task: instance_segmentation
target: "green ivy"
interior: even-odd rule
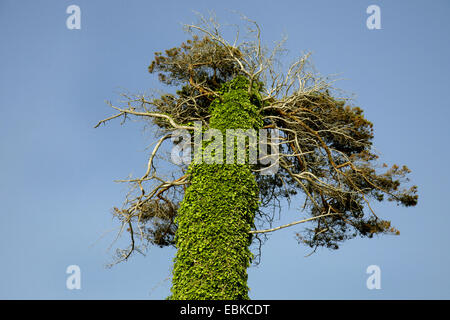
[[[249,232],[253,226],[255,214],[258,208],[259,190],[254,176],[248,163],[240,164],[220,164],[192,163],[188,170],[190,181],[176,218],[177,228],[176,239],[177,252],[174,262],[171,300],[209,300],[216,299],[225,300],[248,299],[247,270],[253,256],[249,248],[252,240]],[[259,129],[262,125],[260,114],[261,99],[257,85],[248,93],[249,82],[245,77],[239,76],[222,86],[219,98],[212,102],[210,108],[210,127],[220,130],[224,135],[226,129]]]

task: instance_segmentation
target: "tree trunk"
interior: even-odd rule
[[[218,299],[225,300],[248,299],[247,270],[253,256],[249,248],[251,241],[250,231],[253,226],[255,214],[258,208],[258,188],[249,164],[211,163],[192,163],[189,168],[190,181],[176,218],[177,227],[176,244],[178,250],[174,262],[173,278],[171,299],[177,300],[192,299]],[[259,101],[256,94],[251,96],[248,93],[248,81],[242,77],[238,77],[224,85],[221,98],[214,101],[211,105],[210,127],[220,130],[225,138],[225,129],[259,129],[262,124],[259,114]]]

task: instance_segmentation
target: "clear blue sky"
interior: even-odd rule
[[[111,269],[104,268],[114,252],[107,250],[115,235],[117,224],[111,219],[110,207],[120,205],[127,188],[112,181],[145,171],[146,157],[145,147],[155,140],[152,131],[143,132],[140,124],[130,122],[123,127],[118,120],[98,129],[93,128],[97,121],[112,113],[105,100],[118,101],[117,93],[124,89],[137,92],[161,86],[146,70],[154,52],[175,46],[186,38],[180,24],[195,22],[194,10],[204,13],[214,9],[220,22],[234,22],[237,17],[229,11],[237,10],[258,21],[262,28],[263,40],[269,43],[285,34],[289,37],[286,45],[292,58],[304,51],[312,51],[315,65],[322,74],[339,73],[343,79],[338,86],[357,95],[355,103],[364,109],[366,117],[375,124],[375,145],[384,162],[406,164],[413,170],[411,177],[419,187],[419,205],[408,209],[389,204],[377,206],[379,215],[392,220],[402,235],[347,241],[339,251],[322,250],[305,259],[308,249],[297,244],[294,235],[295,229],[285,229],[273,235],[263,249],[262,264],[249,270],[250,296],[254,299],[387,299],[450,298],[450,211],[448,201],[450,174],[448,141],[450,53],[448,37],[450,33],[450,1],[300,1],[82,1],[23,1],[1,0],[0,5],[0,111],[0,213],[0,299],[162,299],[169,294],[173,249],[151,248],[146,257],[138,256]],[[66,290],[66,267],[73,264],[81,266],[82,290]],[[72,4],[80,5],[82,15],[81,30],[68,30],[66,8]],[[381,7],[381,30],[368,30],[366,8],[373,3]],[[381,268],[381,290],[368,290],[366,268],[373,263]],[[294,211],[286,209],[281,223],[296,219]]]

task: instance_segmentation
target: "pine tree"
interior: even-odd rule
[[[129,195],[122,209],[114,208],[114,213],[130,234],[130,248],[118,251],[118,261],[127,260],[134,251],[140,251],[149,245],[177,247],[173,272],[172,299],[248,299],[247,269],[255,257],[250,245],[255,244],[257,253],[261,243],[270,232],[304,223],[309,227],[296,234],[299,242],[315,250],[319,247],[338,249],[341,242],[357,236],[372,238],[375,234],[400,234],[390,221],[379,218],[370,205],[374,201],[393,201],[405,206],[415,206],[418,199],[416,186],[404,187],[410,170],[405,166],[378,164],[378,157],[372,150],[373,124],[364,117],[362,108],[353,105],[351,100],[339,97],[330,80],[315,73],[309,62],[309,54],[301,57],[283,73],[276,68],[276,58],[282,50],[282,41],[271,51],[261,45],[260,28],[256,23],[246,20],[254,39],[236,44],[228,43],[220,33],[221,27],[213,20],[204,19],[197,25],[186,25],[191,38],[177,47],[156,53],[149,67],[149,73],[157,73],[161,82],[178,90],[174,93],[166,93],[150,98],[144,95],[125,96],[128,101],[124,107],[111,106],[118,113],[99,122],[97,126],[116,118],[138,117],[159,128],[159,138],[148,160],[148,169],[142,177],[126,180],[135,192]],[[249,163],[250,141],[246,146],[245,163],[237,161],[238,150],[232,145],[234,163],[205,161],[226,153],[228,140],[211,154],[205,152],[214,140],[203,141],[200,148],[201,162],[179,163],[179,175],[171,180],[163,178],[155,160],[164,142],[171,139],[174,146],[186,145],[196,152],[191,134],[203,136],[211,128],[225,136],[228,129],[265,130],[271,134],[277,133],[279,138],[266,140],[272,151],[267,156],[276,159],[275,163]],[[283,226],[271,227],[275,209],[281,210],[282,201],[303,201],[298,220]],[[196,124],[203,126],[200,133]]]

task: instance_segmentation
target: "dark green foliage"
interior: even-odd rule
[[[340,242],[359,236],[372,238],[375,234],[400,234],[388,221],[375,217],[371,209],[367,210],[370,200],[383,201],[386,195],[389,201],[394,201],[405,206],[413,206],[417,204],[417,186],[406,189],[400,189],[401,183],[410,181],[406,177],[410,170],[405,166],[401,167],[394,165],[383,173],[378,169],[376,162],[378,156],[372,151],[373,124],[364,117],[362,109],[346,105],[344,100],[333,99],[328,90],[316,92],[281,110],[277,108],[269,111],[271,115],[276,115],[284,120],[271,121],[278,127],[285,128],[287,139],[296,140],[303,153],[311,152],[300,157],[285,158],[287,165],[275,175],[287,183],[282,185],[275,183],[273,177],[258,176],[258,181],[262,195],[289,198],[300,190],[295,175],[287,174],[285,170],[293,172],[309,172],[322,181],[330,181],[331,188],[318,184],[316,179],[307,178],[301,181],[304,185],[303,191],[308,192],[304,207],[310,210],[312,216],[319,216],[329,212],[340,213],[337,215],[324,217],[314,222],[315,226],[297,235],[299,241],[315,249],[320,246],[338,250]],[[282,147],[283,153],[297,153],[297,147],[292,144],[286,144]],[[290,119],[290,124],[283,119]],[[296,139],[293,132],[297,135]]]
[[[326,88],[316,91],[288,96],[280,99],[272,98],[266,100],[260,114],[264,126],[278,128],[286,141],[296,141],[279,145],[281,154],[298,154],[301,149],[302,155],[282,157],[279,171],[273,175],[255,175],[259,189],[261,204],[258,217],[265,214],[263,210],[274,208],[284,199],[292,200],[296,194],[304,194],[306,199],[303,207],[313,216],[334,212],[340,214],[317,219],[315,227],[307,229],[305,233],[297,234],[300,241],[314,248],[322,246],[337,250],[339,243],[356,236],[371,237],[375,234],[385,233],[398,234],[398,230],[390,226],[390,222],[374,216],[373,212],[366,213],[370,200],[382,201],[386,199],[407,206],[414,206],[417,202],[417,187],[401,188],[402,182],[408,182],[407,174],[411,171],[406,167],[394,165],[384,172],[377,168],[376,161],[379,157],[372,151],[373,124],[365,118],[361,108],[349,106],[345,100],[334,98]],[[217,103],[217,95],[222,95],[228,79],[239,77],[239,69],[224,45],[211,40],[195,38],[177,49],[168,50],[164,55],[157,53],[149,69],[152,72],[159,70],[164,83],[173,84],[169,79],[184,84],[176,95],[166,95],[154,101],[157,110],[169,115],[179,123],[186,124],[200,119],[212,127],[223,128],[234,122],[234,128],[244,128],[239,122],[241,117],[240,111],[235,114],[223,104],[220,118],[211,112]],[[250,98],[251,103],[261,108],[261,97],[257,94],[266,84],[257,82]],[[155,120],[158,125],[165,127],[167,123]],[[312,174],[298,177],[304,171]],[[319,180],[328,182],[327,188]]]
[[[158,76],[161,82],[170,85],[176,85],[183,84],[186,79],[192,79],[193,82],[198,83],[205,81],[211,89],[219,89],[223,83],[232,79],[238,72],[238,68],[235,62],[231,59],[227,48],[219,45],[208,37],[199,38],[198,36],[194,36],[192,40],[188,40],[177,47],[165,50],[164,54],[160,52],[155,52],[155,57],[148,69],[150,73],[158,72]]]
[[[196,36],[177,47],[167,50],[163,53],[156,51],[155,56],[148,69],[151,74],[157,72],[160,81],[168,85],[181,85],[176,95],[166,94],[152,101],[158,111],[171,115],[176,122],[181,124],[185,124],[195,120],[202,119],[210,115],[209,109],[211,102],[216,97],[213,93],[219,90],[224,83],[239,75],[239,69],[235,61],[232,60],[228,51],[225,47],[219,45],[208,37],[200,38]],[[155,123],[162,127],[167,127],[166,123],[160,119],[154,119]],[[205,89],[209,91],[205,95]]]

